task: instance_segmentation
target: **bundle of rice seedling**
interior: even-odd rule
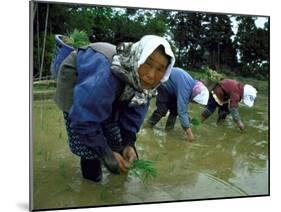
[[[205,70],[209,81],[214,82],[212,83],[216,83],[224,79],[224,76],[216,71],[209,68],[208,68]]]
[[[62,36],[62,40],[67,44],[75,48],[77,48],[85,46],[89,44],[89,39],[86,32],[75,29],[74,31],[67,36]]]
[[[134,160],[129,170],[133,175],[139,178],[144,182],[157,176],[158,176],[158,173],[155,167],[155,161],[149,160],[144,160],[140,159],[138,160]]]
[[[201,123],[199,119],[193,118],[192,118],[190,122],[195,126],[199,126]]]

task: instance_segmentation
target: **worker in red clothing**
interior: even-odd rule
[[[218,122],[223,121],[230,112],[234,121],[241,130],[244,130],[244,125],[239,115],[238,108],[238,103],[241,101],[248,106],[251,107],[253,106],[257,93],[257,90],[252,86],[247,84],[243,85],[242,83],[235,80],[228,79],[224,79],[215,85],[213,89],[210,92],[210,96],[205,110],[201,114],[201,120],[203,121],[207,119],[216,109],[218,106]]]

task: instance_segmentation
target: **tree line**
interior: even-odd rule
[[[85,31],[89,38],[90,42],[97,42],[101,41],[115,44],[126,41],[134,42],[139,40],[143,35],[150,34],[154,34],[166,37],[170,43],[174,51],[176,58],[176,65],[187,70],[199,71],[204,67],[208,67],[219,72],[230,73],[247,77],[252,77],[260,79],[269,79],[269,24],[267,20],[263,28],[257,27],[255,23],[257,16],[237,15],[221,14],[198,12],[132,8],[126,8],[101,6],[38,2],[35,2],[32,8],[34,16],[32,17],[33,25],[33,49],[34,69],[33,73],[35,78],[42,78],[43,76],[50,75],[49,69],[55,49],[55,43],[54,34],[60,34],[67,35],[75,29]],[[237,33],[233,32],[233,24],[237,24]]]

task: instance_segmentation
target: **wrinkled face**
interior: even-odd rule
[[[157,50],[153,52],[139,68],[138,71],[139,76],[141,85],[143,89],[151,89],[158,85],[165,74],[168,64],[168,60],[161,52]]]

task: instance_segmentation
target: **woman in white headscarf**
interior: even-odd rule
[[[139,42],[133,43],[122,43],[116,47],[110,44],[104,43],[96,43],[86,48],[80,49],[74,52],[65,59],[58,74],[58,82],[62,81],[63,76],[67,72],[71,72],[75,71],[74,89],[69,92],[63,92],[63,88],[74,86],[59,85],[56,97],[56,101],[64,113],[68,135],[69,145],[72,152],[81,157],[81,169],[84,178],[95,181],[100,181],[102,177],[101,163],[113,173],[126,172],[129,165],[133,160],[137,159],[137,154],[135,146],[136,136],[145,117],[151,97],[155,94],[155,90],[160,83],[168,79],[175,61],[174,56],[169,44],[164,38],[152,35],[146,35]]]
[[[253,106],[257,94],[257,90],[252,86],[247,84],[243,85],[242,83],[235,80],[228,79],[224,79],[218,83],[211,91],[209,100],[205,110],[202,112],[201,117],[202,121],[206,120],[216,109],[218,106],[218,122],[219,122],[225,119],[230,112],[234,121],[241,130],[245,129],[240,117],[238,110],[238,105],[241,101],[249,107]]]

